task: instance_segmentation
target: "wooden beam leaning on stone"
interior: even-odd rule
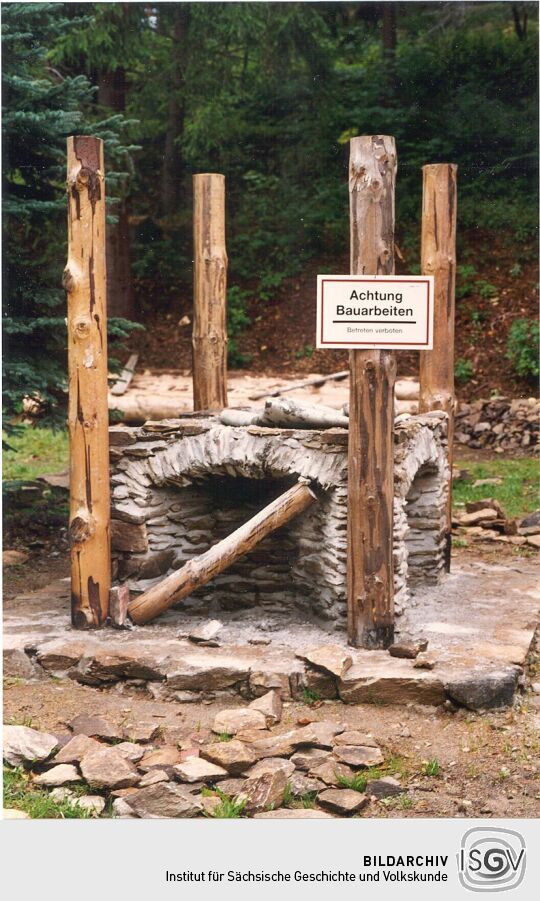
[[[152,620],[175,603],[183,599],[208,582],[257,545],[269,534],[281,527],[310,506],[316,498],[307,480],[300,479],[296,484],[281,495],[248,521],[224,539],[199,556],[192,559],[179,570],[172,573],[159,583],[132,601],[128,609],[129,616],[136,625],[142,625]]]

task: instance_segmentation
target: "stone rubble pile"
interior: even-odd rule
[[[67,724],[69,732],[51,735],[21,725],[4,726],[4,761],[9,767],[24,767],[29,773],[31,789],[50,792],[51,799],[77,805],[89,816],[111,816],[136,818],[253,816],[258,817],[297,817],[350,816],[403,790],[399,782],[384,773],[385,756],[372,734],[349,728],[346,723],[303,715],[282,729],[283,704],[292,701],[289,679],[247,669],[246,674],[232,652],[225,658],[212,648],[214,670],[189,660],[183,669],[173,668],[178,689],[230,687],[243,675],[253,680],[250,703],[218,711],[210,730],[197,731],[175,745],[165,743],[161,727],[153,721],[125,721],[119,727],[91,714],[81,713]],[[302,691],[318,692],[317,707],[322,706],[324,696],[341,699],[355,704],[376,699],[381,703],[412,701],[429,705],[453,703],[473,710],[511,705],[521,668],[500,666],[497,670],[455,673],[449,683],[433,672],[418,672],[417,667],[431,671],[437,660],[427,653],[427,640],[402,637],[386,651],[377,652],[386,671],[392,658],[392,667],[400,668],[399,686],[384,687],[384,681],[355,661],[348,649],[329,644],[296,652],[306,667]],[[145,673],[137,682],[155,678],[163,664],[152,655],[145,660],[109,652],[91,656],[82,669],[92,672],[93,683],[106,688],[108,675]],[[53,666],[77,662],[57,645],[48,651]],[[105,682],[99,683],[99,673],[105,673]]]
[[[513,399],[502,397],[495,397],[488,400],[479,400],[470,404],[460,403],[455,423],[455,440],[472,448],[490,448],[501,454],[506,450],[522,450],[537,452],[539,447],[538,438],[540,422],[540,400],[534,397]]]
[[[216,715],[211,732],[194,734],[177,745],[154,746],[155,731],[142,723],[137,740],[124,740],[125,728],[116,728],[97,717],[81,715],[68,724],[69,734],[46,734],[26,726],[4,725],[4,760],[7,765],[26,768],[30,776],[30,790],[49,790],[51,799],[82,808],[90,817],[161,818],[223,817],[232,804],[238,815],[259,818],[316,818],[356,815],[371,805],[405,790],[397,779],[368,769],[384,766],[384,755],[371,734],[348,730],[344,723],[303,717],[285,731],[273,731],[282,718],[282,702],[278,692],[271,690],[246,707],[223,710]]]
[[[453,516],[453,526],[457,533],[475,541],[493,541],[518,546],[526,545],[536,549],[540,549],[540,509],[520,520],[508,518],[500,504],[495,498],[484,498],[479,500],[466,503],[464,512]]]

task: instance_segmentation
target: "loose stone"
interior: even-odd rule
[[[172,746],[166,746],[161,748],[145,753],[139,761],[139,769],[146,771],[155,768],[160,768],[164,766],[173,766],[181,761],[181,752],[176,748]],[[195,748],[192,752],[196,753]]]
[[[57,738],[53,735],[36,730],[28,727],[16,725],[3,725],[3,758],[10,765],[16,767],[46,760],[58,746]]]
[[[276,690],[271,690],[262,696],[254,700],[249,704],[249,708],[263,713],[266,719],[267,727],[280,722],[282,715],[282,710],[283,706],[281,698],[279,694]]]
[[[173,769],[176,777],[180,782],[194,783],[198,782],[209,783],[228,777],[228,773],[226,769],[202,758],[196,757],[192,757],[187,760],[174,766]]]
[[[112,748],[106,748],[97,752],[92,753],[82,759],[80,766],[83,777],[93,788],[114,789],[135,786],[140,780],[140,775],[131,762],[125,759]]]
[[[340,746],[354,746],[358,745],[366,747],[378,748],[377,741],[369,734],[354,730],[352,731],[346,731],[336,736],[335,741],[335,745]]]
[[[327,761],[332,753],[328,750],[313,748],[302,749],[294,753],[290,759],[297,769],[304,770],[311,770]]]
[[[98,741],[83,734],[72,737],[69,741],[59,752],[55,757],[55,762],[59,764],[62,763],[79,763],[83,757],[89,753],[101,750],[103,746]]]
[[[347,670],[352,666],[352,657],[343,647],[336,645],[325,645],[297,653],[298,658],[305,660],[312,665],[323,669],[329,672],[338,678],[342,678]]]
[[[286,777],[291,776],[295,769],[294,763],[290,760],[276,757],[277,758],[262,759],[246,772],[246,777],[251,778],[257,777],[267,773],[273,773],[279,771],[284,772]]]
[[[334,749],[334,756],[340,761],[352,767],[366,767],[378,765],[384,762],[384,759],[380,749],[372,747],[352,746],[336,746]]]
[[[265,715],[258,710],[250,708],[237,708],[220,711],[216,716],[212,728],[215,733],[234,735],[243,729],[265,729],[267,724]]]
[[[323,806],[341,815],[351,815],[356,813],[368,805],[368,799],[365,795],[350,789],[327,789],[319,795],[317,801]]]
[[[145,743],[153,740],[160,734],[160,726],[153,723],[146,723],[139,722],[127,724],[123,727],[123,735],[126,740],[134,743],[139,742]]]
[[[146,773],[141,779],[138,785],[139,788],[144,788],[157,783],[169,781],[169,774],[165,770],[153,769]]]
[[[367,796],[373,796],[379,799],[399,794],[403,792],[404,790],[399,781],[393,777],[384,777],[379,779],[369,780],[366,786],[365,792]]]
[[[33,781],[36,785],[48,787],[55,787],[65,785],[66,783],[81,782],[81,777],[76,767],[71,764],[61,764],[35,777]]]
[[[426,640],[420,640],[416,641],[403,641],[395,643],[388,648],[389,653],[392,657],[411,659],[415,659],[419,653],[427,649],[428,643]]]
[[[137,816],[145,819],[152,818],[191,818],[196,816],[203,810],[201,802],[184,788],[176,784],[168,782],[161,783],[141,789],[129,797],[129,806]]]
[[[431,670],[435,668],[436,662],[436,658],[432,655],[424,653],[419,653],[413,665],[414,668],[418,668]]]
[[[354,772],[351,768],[340,763],[334,758],[330,758],[325,762],[318,766],[314,767],[309,771],[309,775],[324,782],[326,785],[335,786],[339,785],[341,779],[352,779],[354,776]]]
[[[188,636],[189,640],[196,643],[203,642],[207,642],[215,639],[217,635],[223,626],[222,622],[218,620],[211,620],[190,632]]]
[[[201,748],[200,755],[205,759],[225,769],[232,775],[239,775],[245,772],[252,765],[256,762],[257,757],[249,747],[237,740],[233,740],[229,742],[217,742]]]
[[[75,735],[83,734],[87,736],[105,740],[111,740],[122,739],[121,730],[118,729],[99,717],[85,714],[80,714],[67,724]]]
[[[145,753],[145,747],[133,742],[126,741],[114,745],[114,750],[126,759],[134,763],[139,762]]]
[[[75,804],[85,810],[87,810],[94,816],[100,816],[104,809],[106,803],[104,798],[98,795],[87,795],[76,798]]]
[[[278,769],[273,772],[266,772],[259,776],[247,779],[245,783],[239,798],[246,801],[245,809],[249,812],[256,812],[261,811],[269,807],[279,807],[283,802],[285,790],[287,783],[287,777],[284,769]]]

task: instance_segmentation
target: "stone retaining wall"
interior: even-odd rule
[[[494,397],[488,400],[479,400],[469,404],[461,403],[456,417],[455,440],[472,448],[489,448],[500,454],[508,450],[515,452],[519,450],[528,453],[538,453],[540,446],[539,442],[540,422],[540,400],[534,397],[513,399],[502,397]]]
[[[118,427],[111,428],[112,488],[112,541],[115,579],[127,583],[133,592],[143,591],[234,530],[301,477],[309,478],[319,500],[308,511],[263,541],[257,548],[184,602],[182,607],[202,612],[258,606],[273,613],[297,608],[308,616],[346,628],[347,430],[335,429],[320,431],[253,427],[231,428],[210,417],[160,421],[136,428]],[[394,560],[397,613],[402,611],[409,597],[409,588],[421,581],[437,581],[444,566],[444,514],[447,487],[446,424],[445,414],[405,415],[396,418],[395,447]]]

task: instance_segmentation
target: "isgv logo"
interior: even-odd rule
[[[471,891],[482,892],[495,892],[508,891],[518,886],[524,878],[526,863],[526,849],[524,839],[518,832],[496,827],[490,828],[476,827],[467,831],[462,838],[458,859],[459,878],[463,887]]]

